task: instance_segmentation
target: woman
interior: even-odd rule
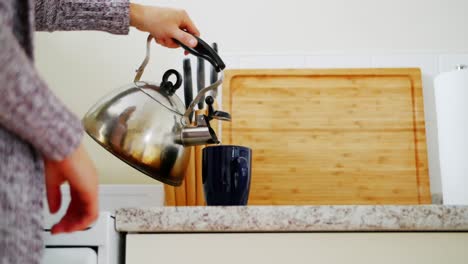
[[[78,231],[85,228],[95,221],[98,214],[97,187],[98,183],[96,171],[82,143],[83,131],[80,120],[65,107],[40,78],[33,64],[33,31],[80,30],[97,30],[117,34],[128,34],[130,26],[152,34],[160,45],[171,48],[179,47],[172,39],[177,39],[188,46],[194,47],[197,43],[196,39],[185,31],[199,36],[198,30],[185,12],[179,10],[130,4],[127,0],[1,0],[0,5],[0,263],[40,263],[43,246],[41,235],[42,225],[42,199],[45,188],[49,207],[53,214],[59,209],[61,200],[60,185],[67,182],[70,186],[72,199],[66,214],[52,229],[53,234]]]

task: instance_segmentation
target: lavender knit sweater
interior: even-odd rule
[[[81,141],[83,131],[80,120],[63,105],[39,76],[33,64],[33,30],[49,31],[64,30],[98,30],[116,34],[127,34],[129,26],[129,0],[0,0],[0,7],[0,263],[40,263],[43,244],[41,235],[42,229],[42,201],[44,197],[43,157],[56,160],[61,160],[73,151]]]

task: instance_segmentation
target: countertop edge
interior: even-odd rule
[[[468,206],[445,206],[441,205],[391,206],[258,206],[236,207],[167,207],[145,208],[123,208],[116,211],[116,228],[119,232],[142,233],[236,233],[263,232],[267,233],[276,232],[468,232]]]

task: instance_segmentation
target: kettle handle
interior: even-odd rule
[[[183,48],[188,52],[196,56],[204,59],[211,63],[214,69],[218,72],[222,71],[226,68],[225,64],[218,54],[217,51],[204,41],[200,38],[192,34],[191,35],[195,38],[196,38],[198,43],[196,47],[192,48],[185,45],[180,41],[176,39],[173,39],[174,43],[175,42]]]
[[[146,56],[140,67],[137,69],[135,78],[134,79],[134,83],[139,82],[149,61],[150,57],[151,43],[154,38],[151,34],[147,38],[147,45]]]
[[[185,45],[176,39],[172,39],[183,48],[190,53],[196,56],[204,59],[208,61],[213,65],[214,69],[218,72],[222,71],[226,67],[224,63],[217,53],[217,51],[210,46],[204,41],[200,38],[194,35],[193,36],[197,39],[198,43],[195,48],[191,48]],[[149,61],[150,57],[151,43],[154,38],[150,33],[147,38],[147,45],[146,56],[141,66],[137,69],[137,73],[134,79],[134,83],[140,81],[142,75]]]

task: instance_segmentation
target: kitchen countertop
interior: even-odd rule
[[[186,232],[303,232],[340,231],[347,232],[360,231],[364,232],[373,231],[468,231],[468,206],[422,205],[424,206],[258,206],[236,207],[170,207],[148,208],[124,208],[116,211],[116,230],[123,232],[147,233]]]

